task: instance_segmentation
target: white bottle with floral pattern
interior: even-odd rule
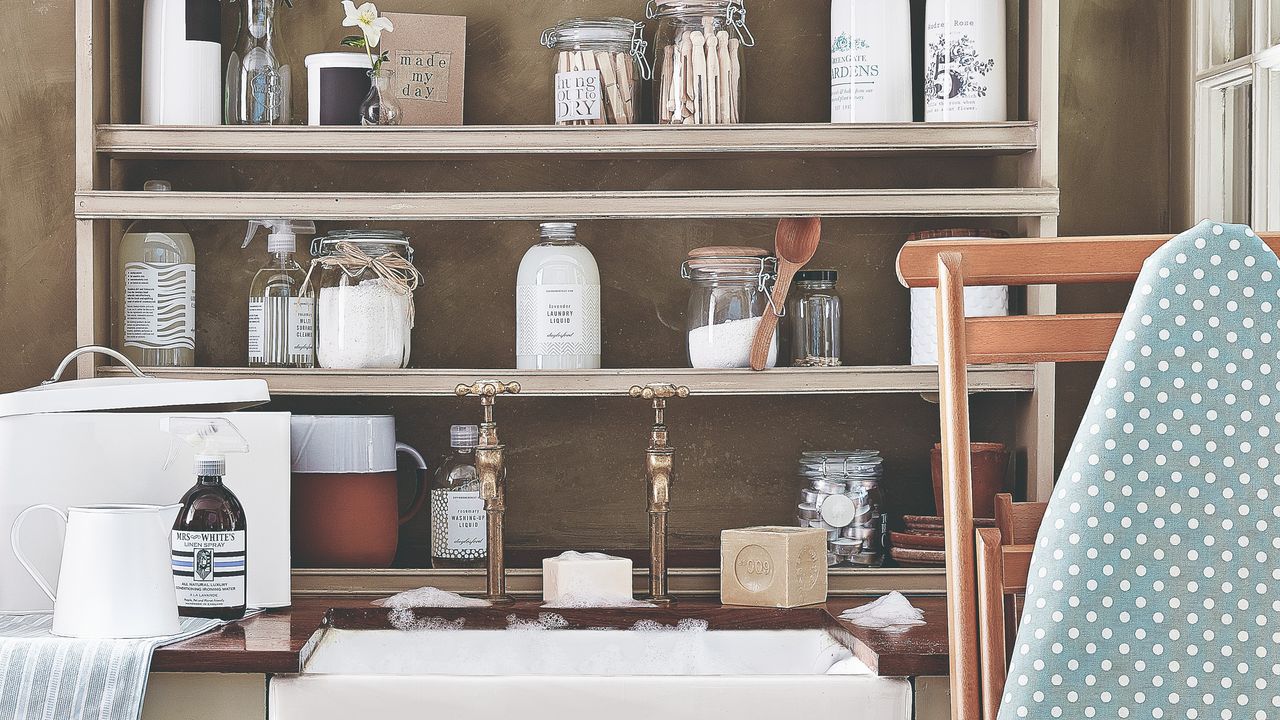
[[[1006,75],[1006,0],[928,0],[926,7],[924,47],[925,120],[932,122],[1002,122],[1007,120]]]
[[[832,123],[907,122],[913,121],[910,6],[910,0],[831,0],[831,119]]]

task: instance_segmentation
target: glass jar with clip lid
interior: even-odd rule
[[[578,17],[562,21],[542,33],[541,45],[557,51],[554,87],[554,116],[557,125],[635,124],[640,121],[641,81],[651,79],[651,68],[646,57],[647,43],[642,37],[643,24],[621,17],[587,18]]]
[[[692,283],[687,315],[688,351],[691,366],[695,368],[745,368],[750,366],[750,350],[753,339],[765,313],[772,306],[771,289],[777,274],[777,260],[762,248],[735,246],[712,246],[691,250],[681,269],[681,276]],[[776,333],[767,358],[767,367],[774,367],[777,359],[777,338]]]
[[[653,99],[656,123],[665,124],[717,124],[742,122],[742,48],[755,46],[755,40],[746,23],[746,10],[743,0],[648,0],[645,17],[657,20]]]
[[[314,259],[306,282],[318,284],[316,322],[316,360],[320,367],[339,369],[402,368],[408,366],[410,354],[410,337],[415,317],[413,293],[424,279],[413,263],[413,251],[406,236],[400,231],[363,230],[338,230],[313,239],[311,249]]]

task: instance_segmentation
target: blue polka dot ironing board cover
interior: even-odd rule
[[[1025,601],[999,715],[1000,720],[1027,718],[1132,718],[1222,720],[1280,718],[1280,334],[1280,262],[1247,226],[1205,222],[1169,242],[1146,260],[1051,499],[1034,548]]]

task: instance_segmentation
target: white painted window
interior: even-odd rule
[[[1280,0],[1196,0],[1193,29],[1195,46],[1194,129],[1195,160],[1193,186],[1196,217],[1252,224],[1256,229],[1280,230]]]

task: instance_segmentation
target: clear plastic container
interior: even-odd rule
[[[750,366],[750,348],[754,337],[771,302],[770,295],[776,272],[776,261],[765,249],[746,247],[705,247],[692,250],[681,268],[682,277],[692,281],[687,316],[689,364],[695,368],[745,368]],[[767,360],[767,368],[776,366],[778,341],[776,332]]]
[[[647,44],[641,37],[643,24],[621,17],[574,18],[563,21],[543,32],[540,44],[557,51],[554,73],[554,118],[557,125],[635,124],[640,120],[642,78],[648,80],[652,73],[646,57]]]
[[[754,46],[755,42],[746,24],[746,9],[742,0],[649,0],[646,10],[647,18],[656,20],[653,102],[655,122],[662,124],[718,124],[742,122],[742,48]]]
[[[797,273],[794,285],[788,297],[786,321],[790,331],[791,366],[796,367],[832,367],[841,365],[841,301],[835,290],[837,275],[836,270],[806,270]]]
[[[404,368],[408,366],[414,315],[413,292],[421,278],[412,265],[413,253],[407,238],[400,231],[343,230],[313,239],[312,250],[318,268],[313,268],[311,282],[319,271],[319,288],[316,306],[316,361],[321,368],[350,369]]]

